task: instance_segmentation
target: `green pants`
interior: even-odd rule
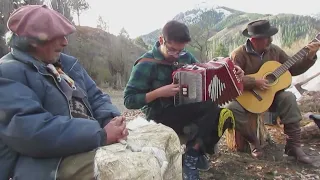
[[[299,122],[302,118],[300,111],[297,104],[295,95],[293,93],[286,91],[281,91],[276,94],[273,103],[270,108],[269,111],[273,112],[277,112],[281,120],[282,125],[283,124],[287,124],[292,123]],[[234,101],[229,104],[226,107],[230,109],[233,113],[235,118],[236,124],[236,129],[238,130],[245,129],[247,125],[248,118],[247,113],[249,112],[245,110],[238,102]]]
[[[63,159],[58,170],[58,175],[57,180],[94,180],[94,159],[96,151],[89,151],[91,152],[82,153],[70,156],[67,157]]]

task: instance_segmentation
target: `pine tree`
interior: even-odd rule
[[[215,51],[214,56],[217,57],[227,57],[229,56],[229,52],[225,45],[221,43],[219,43],[215,49]]]

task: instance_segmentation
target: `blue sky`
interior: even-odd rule
[[[99,15],[101,15],[105,21],[109,22],[110,33],[118,34],[120,29],[123,27],[127,30],[131,38],[133,38],[143,34],[146,34],[154,30],[163,26],[167,21],[171,19],[177,14],[193,8],[200,4],[200,6],[212,6],[214,5],[223,6],[247,12],[266,13],[272,14],[285,13],[290,13],[303,15],[307,15],[320,12],[320,1],[318,0],[299,1],[281,0],[156,0],[87,0],[91,8],[82,14],[80,20],[81,25],[96,27],[96,23]]]

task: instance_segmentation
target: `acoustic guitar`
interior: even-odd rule
[[[306,56],[308,52],[308,48],[303,48],[292,57],[288,59],[285,63],[282,64],[276,61],[268,61],[262,65],[257,73],[248,75],[248,76],[253,77],[256,79],[267,79],[269,88],[263,91],[259,89],[254,89],[247,91],[245,91],[239,96],[236,99],[242,106],[246,110],[253,113],[261,113],[267,111],[270,107],[274,99],[276,93],[281,90],[288,88],[292,82],[292,75],[288,70],[298,61],[302,60]],[[312,41],[313,42],[320,42],[320,32]]]

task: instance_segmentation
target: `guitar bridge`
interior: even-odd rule
[[[262,101],[262,97],[254,90],[252,90],[251,93],[260,101]]]

